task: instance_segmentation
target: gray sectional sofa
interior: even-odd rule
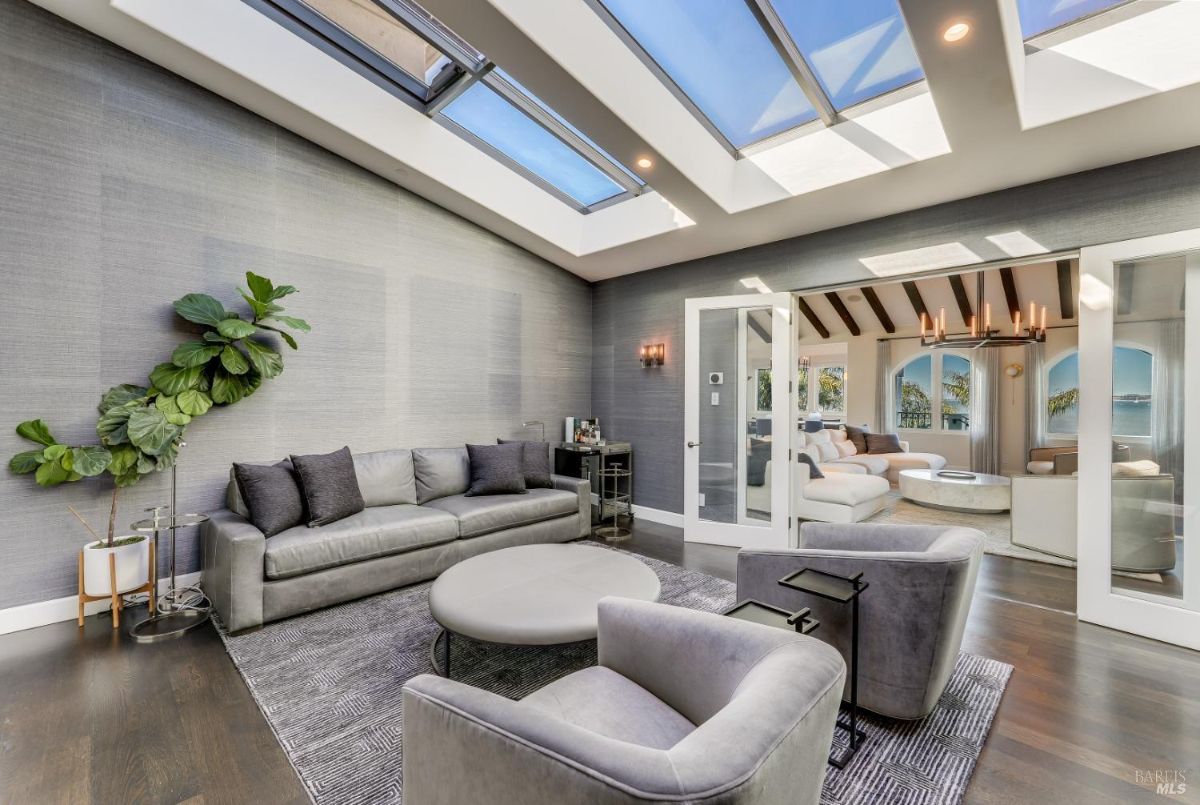
[[[527,494],[466,497],[470,476],[466,448],[391,449],[352,456],[366,508],[359,513],[321,527],[296,526],[268,538],[251,523],[232,474],[227,493],[227,509],[215,512],[202,528],[203,554],[202,587],[229,631],[240,631],[279,619],[436,577],[451,565],[480,553],[516,545],[568,541],[587,536],[590,530],[590,489],[586,480],[553,475],[554,489],[530,489]]]

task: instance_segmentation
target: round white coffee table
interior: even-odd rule
[[[979,473],[975,473],[973,478],[958,478],[939,474],[938,470],[922,469],[901,470],[899,477],[899,490],[902,497],[920,505],[956,511],[984,513],[997,513],[1008,511],[1011,505],[1010,482],[1009,477]]]
[[[452,633],[481,641],[512,645],[551,645],[594,639],[597,634],[597,608],[600,598],[614,596],[653,601],[660,595],[660,581],[652,569],[632,556],[596,546],[553,544],[541,544],[507,548],[475,556],[449,568],[433,584],[430,591],[430,612],[442,629],[431,645],[431,659],[437,672],[449,677],[449,650]]]

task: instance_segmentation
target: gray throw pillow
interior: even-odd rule
[[[525,445],[518,443],[493,445],[466,445],[470,467],[470,485],[464,495],[471,496],[507,494],[523,494],[527,493],[522,465]]]
[[[522,471],[527,489],[538,488],[553,488],[548,444],[544,442],[530,441],[519,441],[498,439],[497,444],[523,444]]]
[[[868,454],[877,454],[898,453],[903,452],[898,435],[893,433],[883,434],[866,433],[865,436]]]
[[[304,500],[296,477],[289,462],[283,461],[272,465],[234,463],[233,468],[238,491],[249,513],[249,521],[268,537],[305,522]]]
[[[338,451],[324,455],[291,456],[292,463],[295,468],[307,509],[309,527],[325,525],[362,511],[365,506],[358,482],[352,457],[347,446]]]
[[[811,456],[806,453],[801,452],[798,457],[799,461],[808,465],[809,467],[809,476],[810,480],[824,478],[825,476],[814,461]]]
[[[858,453],[867,453],[868,449],[866,441],[866,434],[869,433],[869,428],[865,425],[859,426],[845,425],[844,429],[850,442],[854,445]]]

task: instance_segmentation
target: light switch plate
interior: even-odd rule
[[[698,506],[702,508],[706,505],[705,502],[705,493],[698,493]]]
[[[711,405],[716,406],[720,404],[719,400],[720,396],[720,392],[711,392]]]

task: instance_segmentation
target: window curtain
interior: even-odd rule
[[[1033,448],[1044,446],[1044,428],[1046,399],[1045,378],[1045,353],[1044,344],[1038,343],[1026,344],[1025,353],[1025,415],[1026,419],[1025,452],[1026,460]]]
[[[881,340],[877,342],[876,372],[875,411],[873,427],[878,432],[883,433],[890,431],[889,416],[892,361],[891,342],[887,340]]]
[[[970,458],[972,471],[981,473],[998,474],[1000,469],[1000,450],[998,420],[999,416],[1000,374],[1000,351],[996,349],[982,349],[977,352],[972,361],[972,384],[970,402]]]
[[[1151,409],[1152,421],[1151,452],[1162,473],[1173,475],[1176,503],[1182,502],[1183,483],[1184,403],[1183,379],[1185,375],[1185,328],[1184,319],[1169,319],[1158,323],[1152,369]]]

